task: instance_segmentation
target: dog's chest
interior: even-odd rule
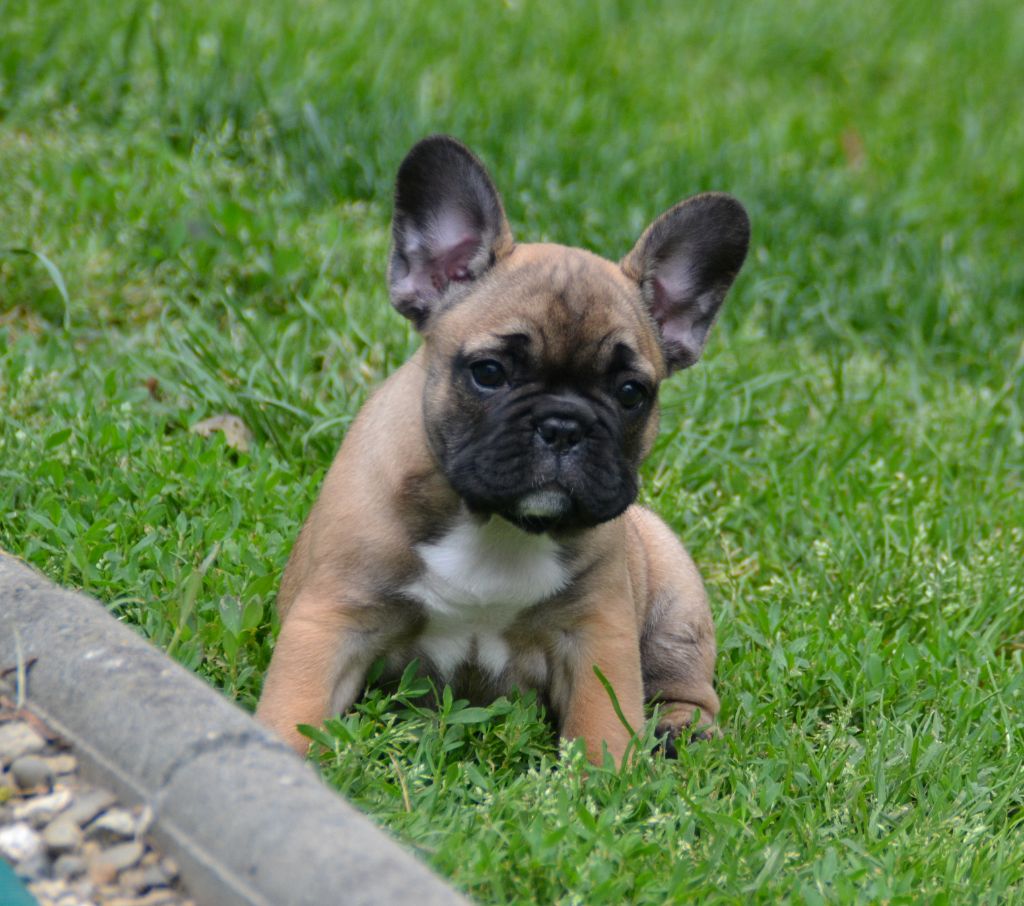
[[[512,653],[503,634],[523,611],[555,595],[569,583],[569,573],[557,544],[549,536],[528,534],[496,516],[483,523],[465,514],[441,539],[415,548],[425,569],[404,591],[424,605],[428,619],[416,646],[442,676],[448,676],[463,663],[474,663],[492,675],[500,675],[508,665]]]

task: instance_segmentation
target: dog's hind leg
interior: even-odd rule
[[[660,704],[658,733],[672,741],[686,729],[694,737],[709,735],[720,706],[713,684],[716,649],[713,623],[701,577],[693,561],[668,527],[650,511],[634,507],[628,513],[643,543],[644,591],[646,599],[640,634],[640,650],[645,699]]]
[[[719,712],[719,700],[713,686],[715,646],[711,620],[694,622],[689,618],[694,602],[682,602],[679,597],[672,597],[673,589],[661,589],[661,600],[652,611],[652,618],[645,626],[641,642],[641,659],[646,700],[659,704],[658,735],[666,740],[666,748],[671,754],[677,737],[706,738],[714,734],[713,723]]]

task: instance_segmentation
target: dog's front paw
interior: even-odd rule
[[[719,729],[701,710],[697,705],[687,702],[672,702],[662,710],[662,719],[657,726],[655,732],[657,741],[656,750],[662,751],[667,758],[678,758],[678,748],[680,739],[684,739],[690,744],[714,739],[720,735]]]

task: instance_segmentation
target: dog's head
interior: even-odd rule
[[[473,511],[500,515],[530,531],[593,526],[621,514],[637,495],[637,470],[657,434],[657,388],[666,375],[697,362],[726,293],[745,259],[750,225],[742,205],[727,194],[702,194],[679,203],[652,223],[619,265],[580,249],[550,244],[515,244],[496,189],[479,159],[449,136],[434,136],[415,145],[400,166],[397,179],[389,276],[392,303],[424,336],[428,372],[424,402],[425,423],[432,450],[449,482]]]

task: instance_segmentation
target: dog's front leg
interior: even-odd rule
[[[614,583],[595,582],[595,589],[574,629],[563,634],[560,642],[561,680],[552,691],[555,707],[561,716],[560,731],[563,737],[584,739],[588,759],[595,764],[602,763],[604,743],[617,764],[621,764],[631,740],[631,734],[616,712],[612,699],[594,668],[596,667],[610,684],[622,714],[633,730],[639,731],[644,723],[643,687],[636,616],[628,581],[624,570]]]
[[[256,714],[258,719],[277,733],[300,754],[306,753],[309,742],[297,729],[298,724],[320,725],[327,716],[348,710],[359,694],[367,672],[378,652],[361,628],[354,609],[313,592],[304,592],[298,596],[288,611],[281,628]]]

